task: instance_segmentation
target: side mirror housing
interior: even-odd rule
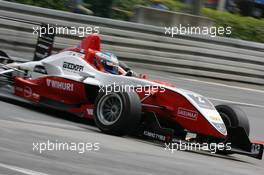
[[[81,72],[78,74],[84,78],[95,78],[95,74],[94,74],[90,72]]]

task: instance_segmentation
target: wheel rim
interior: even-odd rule
[[[107,95],[106,95],[100,99],[99,103],[98,104],[97,112],[98,118],[101,123],[105,125],[111,125],[115,123],[120,117],[123,109],[122,100],[118,94],[112,93]]]

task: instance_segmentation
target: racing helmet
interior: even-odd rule
[[[99,69],[103,69],[104,71],[112,74],[116,74],[116,75],[118,74],[118,70],[119,64],[117,57],[113,54],[108,52],[97,52],[95,55],[94,62],[95,66],[99,68]]]

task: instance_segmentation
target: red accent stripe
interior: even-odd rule
[[[252,143],[260,144],[264,145],[264,141],[257,141],[255,140],[251,142],[254,142]]]

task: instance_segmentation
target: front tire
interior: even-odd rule
[[[139,125],[141,118],[141,103],[138,94],[135,92],[116,92],[112,91],[107,93],[105,92],[100,92],[95,101],[95,122],[98,128],[103,132],[108,134],[117,135],[124,135],[129,134],[136,130]]]
[[[223,120],[227,128],[230,127],[240,127],[244,128],[245,131],[248,136],[249,136],[250,131],[250,127],[248,119],[244,111],[238,107],[233,105],[217,105],[216,108]]]

